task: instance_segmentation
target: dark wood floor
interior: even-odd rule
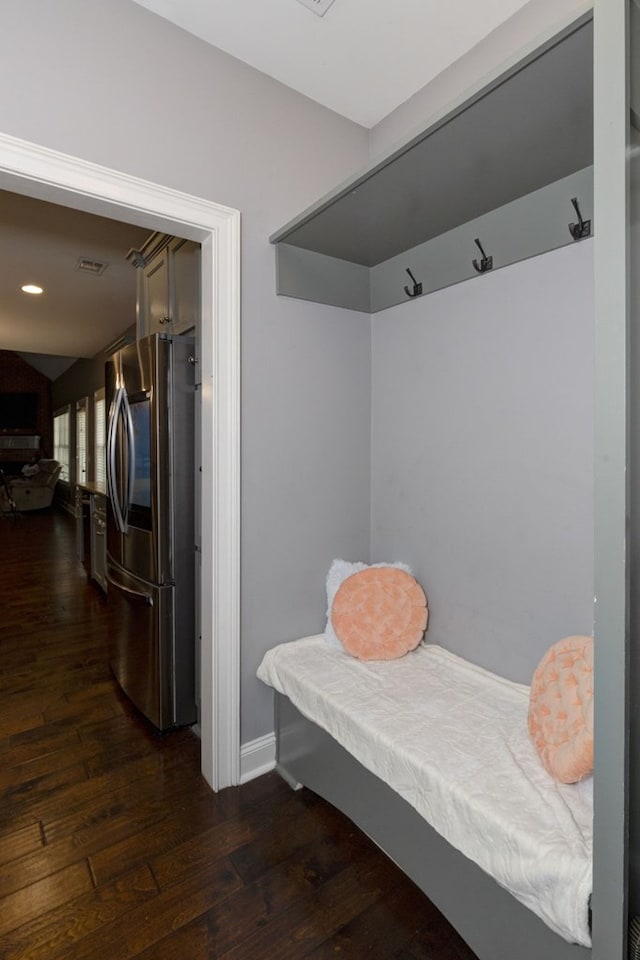
[[[190,730],[159,737],[131,708],[112,680],[107,663],[103,600],[75,559],[72,520],[64,514],[48,513],[0,519],[0,956],[3,960],[210,960],[281,960],[331,957],[424,960],[475,960],[470,951],[425,897],[344,817],[306,790],[293,793],[274,773],[214,796],[199,774],[199,741]]]

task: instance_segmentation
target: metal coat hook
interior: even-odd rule
[[[413,288],[409,290],[409,287],[405,285],[404,290],[407,296],[414,297],[422,295],[423,290],[423,286],[421,282],[417,282],[410,269],[406,267],[406,271],[413,283]]]
[[[482,259],[479,261],[474,258],[472,262],[475,269],[478,273],[485,273],[493,268],[493,256],[487,256],[478,238],[474,240],[482,255]]]
[[[591,235],[591,220],[583,220],[576,196],[570,200],[578,218],[578,223],[571,223],[568,225],[571,235],[575,241],[583,239]]]

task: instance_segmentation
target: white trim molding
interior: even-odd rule
[[[0,133],[0,188],[99,215],[174,234],[202,243],[202,332],[200,352],[202,367],[202,422],[201,426],[202,480],[201,698],[202,774],[214,790],[240,782],[239,686],[240,590],[240,214],[236,210]]]
[[[241,750],[241,767],[240,784],[246,783],[273,770],[276,764],[276,743],[275,732],[271,733],[242,745]]]

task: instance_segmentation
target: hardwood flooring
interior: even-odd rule
[[[474,956],[430,902],[342,815],[305,789],[294,794],[274,773],[214,795],[199,774],[199,741],[189,729],[159,737],[131,707],[113,681],[107,663],[104,600],[75,559],[73,522],[68,516],[55,512],[0,519],[0,960],[282,960],[342,958],[384,960],[474,960]]]

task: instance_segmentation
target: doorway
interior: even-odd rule
[[[201,641],[201,704],[202,774],[214,790],[240,782],[239,684],[240,466],[240,216],[238,211],[21,140],[0,134],[0,188],[95,214],[197,241],[202,250],[202,328],[201,332],[202,400],[200,438],[202,457],[202,505],[200,529],[202,581],[211,587],[200,592]]]

